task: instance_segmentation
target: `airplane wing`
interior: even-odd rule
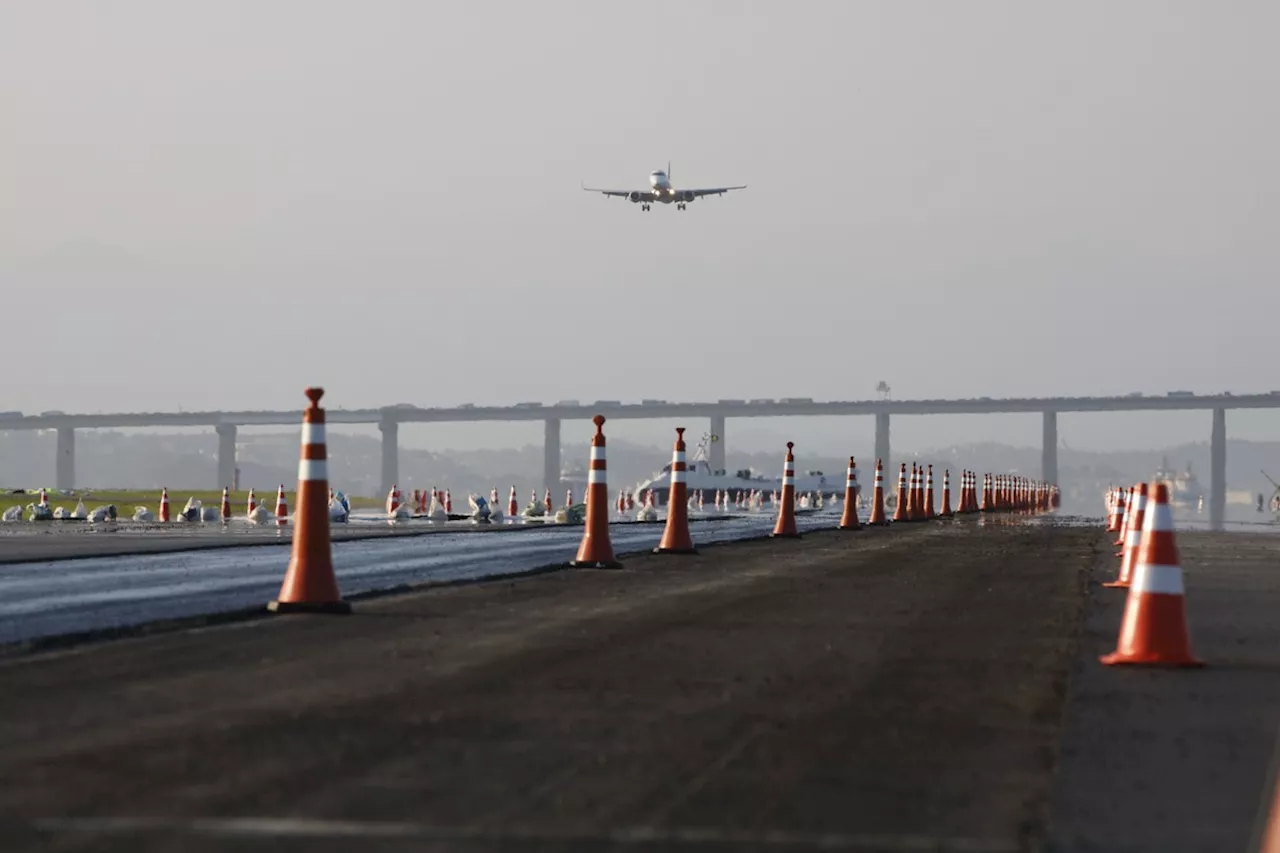
[[[684,190],[684,192],[692,192],[695,198],[711,195],[722,195],[729,191],[733,190],[744,189],[747,185],[728,187],[718,188],[711,188]]]
[[[626,198],[630,197],[632,190],[601,189],[593,188],[588,188],[583,185],[582,190],[601,193],[607,196],[612,196]],[[654,201],[652,192],[648,190],[640,190],[639,197],[645,201]]]

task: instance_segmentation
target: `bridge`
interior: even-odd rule
[[[875,416],[875,453],[890,471],[890,418],[894,415],[1043,414],[1042,478],[1055,483],[1058,478],[1057,447],[1057,414],[1062,413],[1191,410],[1211,410],[1210,524],[1220,530],[1225,512],[1226,409],[1280,408],[1280,391],[1259,394],[1189,394],[1065,397],[826,401],[797,398],[774,400],[720,399],[714,402],[671,402],[653,399],[635,403],[601,399],[587,405],[570,400],[552,405],[525,403],[508,406],[423,407],[403,405],[366,409],[327,408],[329,424],[376,424],[382,433],[381,479],[383,492],[398,480],[398,432],[400,424],[496,421],[544,421],[544,485],[557,489],[561,470],[561,422],[603,415],[610,419],[708,419],[711,433],[720,438],[709,446],[711,468],[725,469],[726,421],[730,418],[829,416]],[[281,411],[225,411],[80,414],[53,412],[27,416],[15,413],[0,417],[0,430],[57,430],[55,485],[61,489],[75,487],[75,433],[77,429],[180,427],[213,427],[219,436],[217,488],[230,484],[234,478],[237,427],[273,425],[299,426],[303,414],[300,409]]]

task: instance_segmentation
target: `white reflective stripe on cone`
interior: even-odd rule
[[[305,422],[302,424],[301,445],[325,444],[326,440],[326,432],[324,423],[318,423]]]
[[[326,481],[328,479],[327,474],[327,460],[323,459],[304,459],[299,461],[298,478],[300,482]]]
[[[1175,566],[1153,565],[1139,563],[1135,570],[1131,582],[1131,594],[1140,593],[1175,595],[1181,596],[1185,593],[1181,569]]]
[[[588,473],[588,485],[606,484],[607,482],[606,469],[590,469]]]
[[[592,446],[590,449],[590,461],[604,460],[606,457],[606,447],[602,446]]]

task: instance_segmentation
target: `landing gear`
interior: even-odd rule
[[[647,203],[643,203],[641,209],[645,212],[649,211],[651,205]]]
[[[685,210],[686,208],[686,203],[681,202],[677,204],[677,209],[680,210]]]

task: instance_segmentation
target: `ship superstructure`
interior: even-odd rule
[[[709,502],[717,490],[726,493],[733,499],[738,493],[782,491],[781,462],[777,476],[767,476],[750,468],[731,471],[713,469],[707,456],[709,442],[713,440],[710,435],[704,435],[687,464],[687,488],[691,496],[701,490]],[[796,494],[819,493],[827,496],[844,492],[845,478],[843,470],[838,477],[829,477],[821,471],[796,471]],[[642,495],[651,489],[662,504],[666,504],[669,489],[671,464],[667,463],[653,476],[634,486],[633,494]]]

